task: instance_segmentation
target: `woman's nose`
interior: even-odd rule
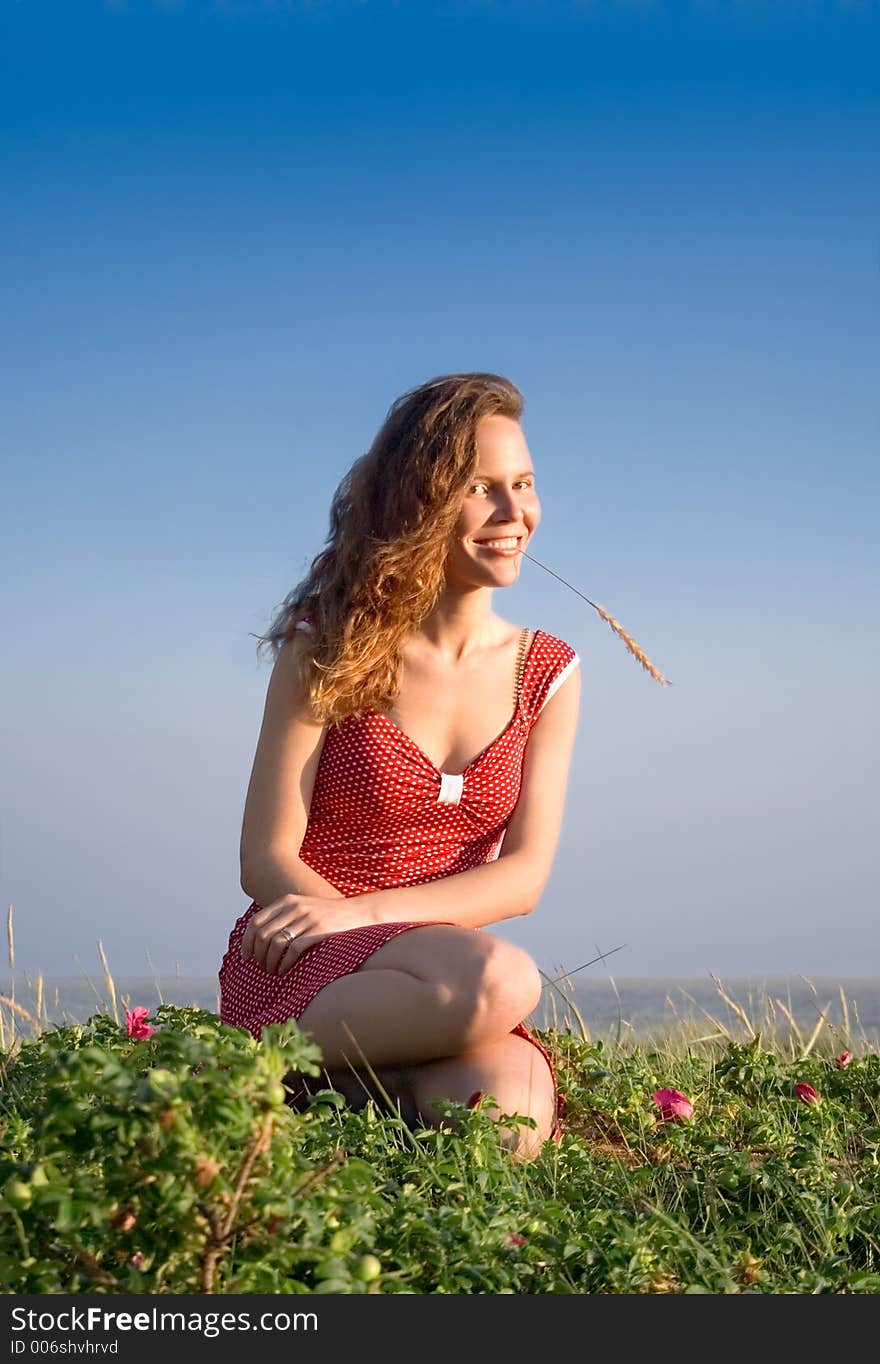
[[[508,519],[519,520],[521,511],[528,504],[530,495],[515,489],[507,489],[501,488],[496,491],[496,507],[498,512]]]

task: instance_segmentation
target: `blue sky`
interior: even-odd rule
[[[0,570],[5,647],[0,677],[0,894],[14,909],[18,965],[56,975],[95,974],[99,938],[116,974],[213,974],[246,899],[238,885],[239,827],[270,666],[256,663],[254,637],[324,543],[331,492],[403,389],[449,370],[488,369],[511,376],[527,396],[524,422],[544,507],[533,555],[616,616],[676,686],[659,688],[585,602],[533,563],[493,605],[506,619],[561,635],[583,658],[582,708],[563,831],[552,879],[536,912],[499,928],[555,973],[621,943],[615,975],[877,974],[877,720],[878,302],[880,279],[880,5],[872,3],[297,3],[46,3],[2,5],[2,368],[5,379]]]

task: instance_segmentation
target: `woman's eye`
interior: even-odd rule
[[[524,486],[529,489],[533,487],[533,484],[531,480],[517,480],[517,486]],[[473,492],[477,489],[481,488],[485,488],[489,485],[481,482],[473,484],[470,491]]]

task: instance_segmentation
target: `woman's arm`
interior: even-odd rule
[[[245,805],[240,846],[241,888],[255,901],[263,906],[291,891],[334,899],[343,898],[341,893],[297,856],[305,833],[315,780],[326,731],[309,713],[308,700],[300,686],[297,659],[305,645],[300,634],[284,644],[276,660],[268,684],[263,720],[256,750]]]
[[[383,923],[409,921],[442,921],[465,927],[476,928],[530,912],[538,900],[528,879],[528,866],[522,859],[506,858],[501,854],[497,860],[429,882],[377,891],[352,899],[349,903],[365,902],[376,922]]]
[[[530,912],[539,901],[551,871],[561,829],[569,771],[577,727],[581,684],[580,668],[576,666],[547,703],[532,728],[525,748],[520,796],[507,828],[498,860],[423,884],[372,892],[364,897],[378,922],[441,920],[474,928]]]
[[[345,899],[344,894],[297,856],[277,857],[268,856],[251,864],[241,878],[242,889],[253,901],[264,906],[290,892],[299,893],[306,896],[330,899]]]

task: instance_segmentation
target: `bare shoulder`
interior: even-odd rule
[[[278,720],[289,719],[299,721],[307,725],[322,726],[313,716],[309,702],[308,672],[304,661],[309,652],[308,635],[303,631],[298,631],[282,643],[274,662],[267,690],[267,706]]]
[[[517,645],[521,639],[526,626],[517,625],[497,617],[495,621],[496,627],[495,644],[500,648]],[[536,632],[529,627],[528,633],[530,641]]]

